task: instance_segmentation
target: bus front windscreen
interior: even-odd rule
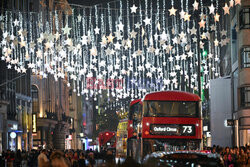
[[[145,117],[198,117],[199,115],[199,109],[198,102],[191,102],[187,101],[183,102],[184,101],[144,101],[143,104],[143,112]]]

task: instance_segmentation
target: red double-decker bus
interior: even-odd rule
[[[137,99],[130,102],[128,118],[127,135],[127,155],[133,157],[134,157],[135,153],[133,147],[135,147],[138,142],[137,141],[137,136],[138,130],[137,126],[139,122],[137,122],[141,119],[142,107],[141,99]]]
[[[99,148],[100,150],[115,149],[116,145],[116,133],[111,131],[102,131],[104,132],[100,132],[98,136],[99,138]]]
[[[199,96],[191,93],[179,91],[162,91],[146,94],[142,100],[142,110],[138,112],[140,114],[133,123],[133,128],[137,128],[137,136],[134,147],[128,148],[128,152],[132,152],[135,154],[131,155],[137,160],[140,161],[146,155],[153,152],[160,151],[192,150],[200,150],[202,143],[202,122],[200,104],[200,100]]]

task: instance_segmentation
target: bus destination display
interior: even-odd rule
[[[150,129],[150,134],[155,135],[161,135],[178,136],[194,136],[195,134],[195,126],[193,125],[174,124],[173,124],[151,124]]]

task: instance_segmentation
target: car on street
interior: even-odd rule
[[[176,151],[174,152],[156,152],[146,156],[143,161],[143,167],[224,167],[223,161],[222,157],[218,154],[206,153],[198,151]]]

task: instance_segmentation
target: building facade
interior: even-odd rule
[[[18,149],[25,150],[30,150],[32,147],[32,135],[30,130],[32,122],[31,123],[32,101],[31,97],[30,76],[30,72],[29,70],[24,73],[19,73],[12,69],[8,69],[5,62],[1,61],[0,64],[0,72],[1,70],[0,77],[0,132],[1,130],[0,139],[0,151],[9,149],[14,151]]]
[[[233,99],[232,97],[233,105],[234,132],[234,144],[237,146],[244,146],[250,144],[250,0],[242,0],[241,5],[235,9],[234,14],[231,20],[231,37],[232,41],[231,42],[232,74],[232,79]]]
[[[35,119],[36,117],[36,130],[33,130],[33,144],[34,148],[46,148],[50,149],[54,148],[59,149],[63,149],[68,148],[67,144],[66,140],[66,136],[70,136],[69,132],[71,125],[71,119],[69,116],[69,88],[65,80],[61,80],[55,81],[53,77],[49,76],[46,78],[42,78],[41,76],[33,75],[31,80],[32,86],[32,96],[33,110],[32,114]]]

